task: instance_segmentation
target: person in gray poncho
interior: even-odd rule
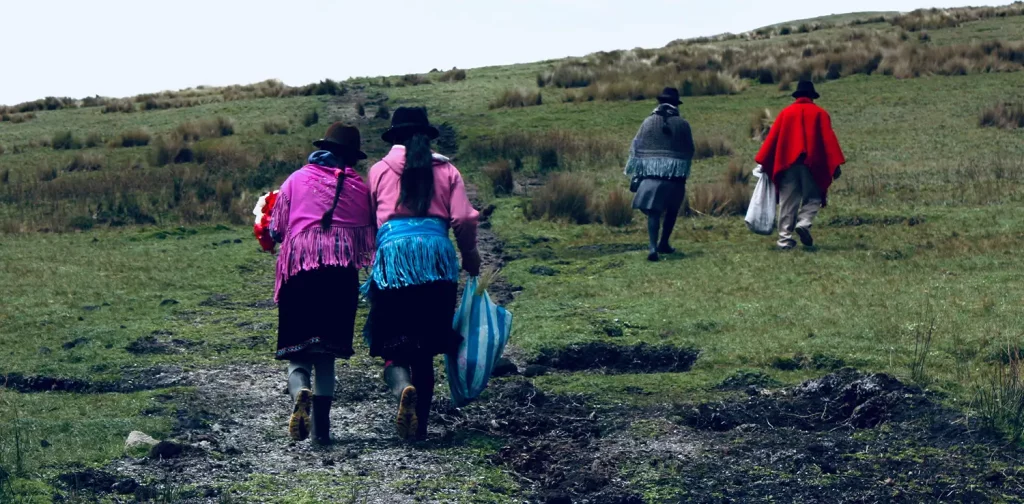
[[[633,141],[625,174],[631,178],[631,189],[636,193],[632,207],[642,211],[648,216],[649,250],[648,261],[659,261],[659,254],[670,254],[676,252],[670,245],[670,238],[685,197],[686,181],[689,175],[695,148],[689,123],[681,117],[678,108],[681,103],[678,90],[674,88],[665,88],[657,98],[659,105],[649,117],[645,119]]]

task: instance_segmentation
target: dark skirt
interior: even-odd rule
[[[326,266],[313,270],[303,271],[289,278],[281,288],[278,302],[279,320],[276,359],[306,360],[329,355],[339,358],[350,358],[353,354],[353,341],[355,317],[358,305],[359,287],[358,269],[352,267]]]
[[[686,178],[663,179],[657,178],[643,178],[640,183],[633,201],[633,208],[646,212],[662,212],[680,209],[685,199],[686,183]]]
[[[392,289],[378,289],[375,284],[370,291],[371,307],[365,331],[370,344],[370,355],[405,365],[420,357],[456,353],[463,338],[452,327],[456,304],[458,284],[446,280]]]

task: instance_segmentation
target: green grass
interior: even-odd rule
[[[497,198],[492,228],[506,243],[506,253],[521,257],[504,268],[508,281],[525,288],[510,307],[516,318],[513,341],[527,358],[541,349],[594,341],[694,346],[703,352],[691,372],[647,374],[555,373],[534,380],[540,388],[553,393],[585,393],[596,403],[648,406],[732,397],[716,387],[739,369],[760,370],[785,386],[828,372],[823,369],[779,370],[778,358],[823,355],[864,370],[888,372],[909,381],[915,328],[936,320],[936,338],[926,359],[927,386],[969,408],[975,381],[1008,342],[1019,342],[1024,299],[1023,208],[1024,132],[977,127],[978,113],[995,102],[1024,98],[1017,73],[898,80],[880,75],[844,78],[817,86],[849,161],[814,229],[818,250],[779,254],[771,238],[751,235],[739,218],[680,219],[674,244],[685,254],[651,265],[636,248],[647,241],[642,215],[624,229],[523,220],[524,198]],[[14,233],[0,239],[0,282],[5,286],[0,313],[0,372],[112,381],[134,368],[157,366],[209,367],[235,362],[270,363],[277,312],[257,304],[271,298],[274,258],[258,252],[249,228],[216,214],[178,228],[184,217],[161,209],[157,226],[94,229],[83,233]],[[11,470],[13,426],[24,436],[24,472],[14,481],[17,491],[44,503],[54,474],[77,465],[96,466],[119,456],[128,430],[143,430],[158,437],[169,431],[172,414],[139,417],[140,412],[163,405],[153,399],[160,391],[125,394],[3,393],[0,397],[0,466]],[[331,120],[332,98],[305,97],[216,103],[193,108],[106,115],[97,108],[43,112],[24,124],[0,123],[0,172],[10,169],[12,182],[36,178],[39,167],[63,167],[75,153],[39,146],[14,155],[13,148],[69,130],[84,138],[93,131],[107,138],[141,126],[157,137],[186,121],[222,115],[238,122],[232,141],[260,155],[307,149]],[[390,106],[428,105],[432,120],[456,126],[463,151],[475,140],[510,133],[564,130],[621,143],[623,154],[652,102],[561,103],[565,90],[543,88],[543,106],[489,111],[488,104],[506,88],[535,88],[537,75],[557,61],[469,70],[466,81],[384,89],[375,78],[367,91],[387,93]],[[686,98],[681,110],[698,137],[722,137],[732,144],[736,154],[695,163],[690,187],[719,181],[731,161],[749,170],[758,147],[746,130],[752,113],[767,107],[775,114],[792,100],[774,85],[753,85],[736,96]],[[393,484],[393,489],[426,499],[493,502],[516,496],[517,483],[485,459],[496,447],[470,440],[437,457],[465,460],[452,475],[410,473]],[[357,498],[366,476],[309,473],[299,479],[256,474],[238,483],[231,493],[243,502],[321,502]],[[147,159],[151,147],[98,149],[109,163],[99,174],[61,173],[60,178],[74,186],[97,182],[115,174],[141,174],[165,185],[130,188],[162,209],[168,201],[171,169],[205,174],[203,165],[127,168],[133,159]],[[959,29],[929,30],[933,44],[1019,38],[1024,34],[1024,17],[969,22]],[[133,356],[125,347],[157,330],[194,343],[188,352]],[[30,220],[59,211],[65,202],[12,204],[0,187],[0,221]],[[604,190],[627,185],[620,162],[573,165]],[[299,118],[314,107],[322,111],[321,123],[283,135],[264,135],[261,124],[270,118]],[[461,157],[456,162],[470,181],[484,184],[478,168],[490,160]],[[816,31],[806,37],[834,37],[854,29],[894,30],[887,25]],[[105,193],[76,202],[78,215],[93,212]],[[622,337],[609,338],[600,328],[617,318],[624,328]],[[377,137],[384,122],[364,123],[364,138]],[[529,273],[537,264],[557,269],[554,278]],[[651,498],[666,494],[656,485],[642,488]],[[236,197],[247,205],[256,195],[248,189]],[[519,178],[537,175],[528,160]],[[749,43],[785,43],[789,36]],[[645,423],[633,433],[642,436],[653,428]],[[371,157],[383,155],[383,146],[374,144]],[[65,350],[64,344],[80,338],[86,341]],[[226,303],[205,301],[226,293]]]

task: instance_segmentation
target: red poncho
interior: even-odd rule
[[[826,111],[813,103],[811,99],[802,97],[780,112],[755,159],[761,165],[764,173],[770,174],[774,183],[778,184],[780,174],[794,165],[804,156],[803,164],[809,168],[821,191],[824,205],[836,168],[846,163],[845,159],[831,124],[830,117]]]

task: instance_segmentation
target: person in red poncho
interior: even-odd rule
[[[821,96],[816,92],[812,82],[802,80],[792,95],[797,101],[780,112],[755,159],[762,167],[762,172],[769,176],[778,189],[780,202],[778,247],[785,250],[792,249],[796,244],[793,235],[794,229],[804,245],[809,247],[813,245],[810,229],[817,213],[827,202],[827,194],[830,184],[841,175],[841,165],[845,164],[845,159],[833,129],[828,113],[813,102]]]

